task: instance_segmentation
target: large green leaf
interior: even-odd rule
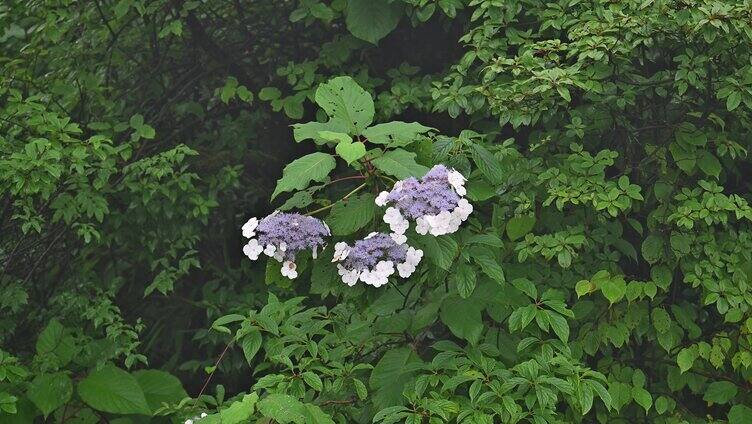
[[[327,224],[329,225],[333,234],[339,236],[349,235],[369,224],[375,216],[376,208],[374,201],[374,195],[367,193],[362,195],[351,198],[335,205],[326,219]]]
[[[440,316],[442,321],[456,337],[464,339],[468,341],[472,344],[476,344],[480,339],[484,327],[481,314],[482,307],[476,299],[471,298],[467,299],[463,299],[456,297],[452,297],[445,299],[441,306]]]
[[[315,94],[315,101],[327,114],[331,120],[330,127],[345,127],[350,135],[357,135],[371,124],[374,114],[374,105],[371,95],[361,87],[350,77],[345,76],[333,78],[319,86]]]
[[[710,384],[705,391],[703,398],[704,401],[722,404],[727,403],[737,395],[738,391],[736,384],[728,381],[717,381]]]
[[[169,404],[177,403],[184,398],[188,396],[179,379],[171,374],[160,370],[140,370],[133,373],[133,376],[143,391],[146,401],[153,412],[159,409],[164,403]]]
[[[208,415],[200,420],[201,424],[237,424],[246,423],[254,413],[254,408],[258,400],[258,396],[255,392],[244,396],[241,400],[233,402],[228,408],[222,410],[217,414]]]
[[[111,365],[107,365],[101,369],[95,370],[80,382],[77,387],[79,395],[84,402],[95,410],[117,414],[132,414],[151,415],[151,409],[145,397],[144,392],[136,379],[125,371]]]
[[[387,174],[402,179],[410,177],[422,177],[428,170],[428,168],[419,164],[415,161],[416,154],[402,149],[396,149],[387,152],[382,156],[372,160],[372,164],[377,168]]]
[[[399,147],[407,145],[416,140],[419,134],[425,133],[431,130],[431,127],[426,127],[416,122],[407,123],[400,121],[393,121],[386,123],[378,124],[365,129],[362,134],[369,142],[379,144],[384,144],[390,147]]]
[[[372,371],[369,381],[369,386],[376,391],[377,401],[381,406],[394,405],[401,404],[403,401],[401,393],[405,383],[414,372],[421,367],[421,362],[417,355],[412,350],[407,347],[401,347],[387,351],[377,363]]]
[[[28,398],[36,405],[46,418],[52,412],[70,400],[73,390],[72,382],[69,376],[64,373],[61,372],[52,374],[41,374],[36,377],[30,385],[27,394]]]
[[[291,396],[283,394],[271,394],[258,402],[258,409],[265,417],[272,418],[277,422],[281,424],[291,423],[302,424],[334,424],[333,420],[317,406],[310,404],[304,404],[297,399]]]
[[[348,30],[355,36],[370,43],[375,44],[381,39],[395,29],[402,15],[402,9],[401,2],[397,1],[379,0],[348,0],[346,23]]]
[[[71,361],[76,352],[75,341],[71,335],[69,330],[64,327],[58,320],[52,319],[40,334],[37,340],[36,347],[37,355],[53,358],[55,362],[58,366],[63,367]]]
[[[281,193],[296,190],[302,190],[308,187],[310,181],[323,181],[336,166],[335,158],[329,154],[321,152],[315,152],[297,159],[285,167],[283,171],[283,176],[277,181],[277,185],[271,198],[272,200]]]
[[[466,298],[470,297],[475,289],[476,283],[476,273],[474,268],[469,264],[461,261],[455,268],[450,277],[450,283],[454,285],[457,288],[458,292],[462,298]]]

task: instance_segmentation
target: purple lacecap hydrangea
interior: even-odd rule
[[[473,210],[472,205],[463,197],[466,193],[464,176],[456,170],[440,165],[436,165],[420,180],[411,177],[396,183],[391,191],[384,191],[377,196],[375,203],[379,206],[389,206],[385,212],[383,220],[387,223],[394,234],[403,235],[409,226],[409,219],[416,222],[416,232],[423,234],[429,233],[436,236],[453,233],[458,230],[462,222],[468,219]]]
[[[394,263],[399,263],[404,262],[407,251],[407,246],[403,244],[397,244],[388,234],[378,233],[368,238],[357,241],[350,249],[349,253],[343,262],[342,265],[349,269],[361,270],[374,268],[377,263],[381,261],[390,261]]]
[[[294,260],[296,254],[300,251],[318,249],[326,245],[326,238],[331,234],[328,228],[320,219],[295,213],[274,213],[260,221],[256,229],[258,242],[262,246],[272,245],[276,247],[282,245],[287,246],[282,257],[286,260]]]
[[[344,242],[336,243],[333,262],[338,262],[338,272],[344,283],[353,286],[359,280],[376,288],[387,284],[389,277],[396,272],[402,277],[407,278],[414,272],[424,253],[405,244],[398,235],[390,235],[382,233],[372,233],[364,239],[358,241],[351,247]]]
[[[403,180],[386,196],[386,203],[392,203],[406,217],[413,220],[426,215],[436,215],[445,210],[454,210],[461,198],[448,182],[447,176],[449,171],[444,165],[438,165],[432,168],[420,181],[413,177]]]
[[[294,261],[297,253],[306,250],[311,250],[315,259],[319,249],[325,246],[327,237],[331,234],[329,229],[323,221],[312,217],[294,213],[282,213],[277,211],[259,221],[257,218],[251,218],[242,228],[243,236],[250,239],[242,251],[252,260],[256,260],[262,252],[268,256],[272,257],[283,263],[281,273],[288,278],[293,278],[297,276],[296,266]]]

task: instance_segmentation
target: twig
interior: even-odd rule
[[[219,365],[227,352],[234,341],[232,338],[227,344],[215,363],[213,368],[211,372],[205,381],[201,389],[196,398],[196,404],[198,401],[205,391],[213,376],[218,368]]]
[[[310,216],[323,211],[327,210],[331,208],[337,204],[347,199],[365,187],[367,186],[365,182],[354,189],[339,200],[328,205],[305,214],[306,216]]]

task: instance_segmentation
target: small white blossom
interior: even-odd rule
[[[257,260],[263,249],[259,244],[257,239],[251,239],[243,248],[243,252],[249,259],[253,260]]]
[[[295,279],[298,275],[298,274],[296,270],[296,264],[290,261],[286,261],[282,263],[281,272],[282,275],[290,279]]]
[[[463,196],[466,194],[466,190],[464,186],[466,180],[464,176],[460,173],[456,171],[451,171],[447,173],[447,177],[450,184],[454,189],[458,195]]]
[[[398,244],[404,244],[407,242],[407,238],[404,234],[392,233],[391,232],[390,237]]]
[[[346,242],[337,242],[334,247],[334,253],[333,257],[332,262],[335,262],[343,260],[348,256],[350,249]]]
[[[375,204],[380,207],[386,206],[387,198],[388,197],[390,192],[386,191],[382,191],[376,198],[375,200]]]
[[[266,246],[263,253],[270,257],[273,257],[276,251],[276,247],[273,245],[270,244]]]
[[[255,230],[258,225],[258,218],[254,217],[248,220],[242,227],[242,235],[246,238],[250,238],[254,236],[255,234]]]

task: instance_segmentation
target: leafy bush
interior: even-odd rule
[[[0,422],[378,423],[752,422],[752,240],[748,148],[752,118],[752,4],[747,0],[545,1],[519,0],[284,0],[240,1],[96,0],[91,4],[13,0],[0,6],[0,408]],[[411,221],[406,241],[424,254],[410,278],[392,277],[384,287],[344,284],[333,259],[335,242],[354,243],[373,231],[390,231],[376,199],[399,180],[421,176],[438,163],[464,174],[472,215],[451,235],[417,234]],[[249,261],[243,254],[242,223],[277,210],[322,218],[332,233],[325,250],[295,256],[295,279],[274,260]]]

